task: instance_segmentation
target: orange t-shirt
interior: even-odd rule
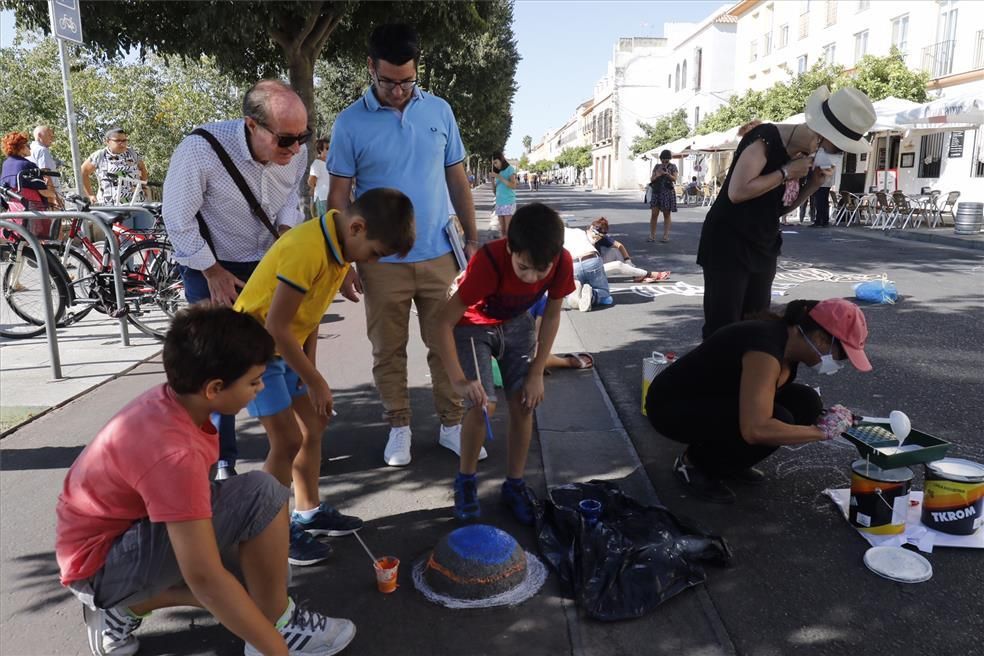
[[[218,457],[217,432],[210,422],[198,427],[165,383],[142,394],[117,413],[82,452],[68,472],[56,508],[57,521],[55,550],[63,584],[92,577],[103,565],[113,542],[136,522],[147,517],[153,522],[171,522],[207,519],[212,517],[209,469]]]

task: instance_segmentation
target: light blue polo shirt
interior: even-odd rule
[[[402,112],[381,105],[370,87],[362,97],[339,114],[334,123],[326,164],[330,175],[355,179],[355,197],[373,188],[386,187],[399,189],[411,199],[415,211],[416,235],[414,247],[405,258],[393,257],[382,258],[384,262],[417,262],[435,258],[452,251],[445,229],[450,214],[445,169],[464,161],[465,151],[452,109],[445,100],[415,88],[411,99]]]

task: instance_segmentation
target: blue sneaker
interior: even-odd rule
[[[363,522],[359,517],[344,515],[327,503],[322,502],[316,513],[311,519],[305,520],[295,511],[291,514],[291,522],[299,526],[308,533],[315,536],[323,535],[336,537],[350,534],[358,530],[363,526]]]
[[[454,508],[453,513],[456,519],[461,521],[465,521],[480,518],[480,506],[477,493],[477,482],[474,476],[463,479],[460,475],[455,479],[454,486]]]
[[[501,500],[503,505],[507,507],[517,521],[524,525],[530,526],[534,525],[535,521],[532,503],[529,497],[525,482],[521,482],[518,485],[505,481],[502,486],[501,493]]]
[[[298,566],[309,566],[325,560],[331,555],[332,549],[329,545],[318,541],[306,532],[304,528],[292,521],[290,525],[289,563]]]

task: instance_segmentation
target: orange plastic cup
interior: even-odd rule
[[[395,591],[397,587],[398,571],[400,560],[394,557],[387,556],[378,559],[374,565],[376,576],[378,590],[385,594],[389,594]]]

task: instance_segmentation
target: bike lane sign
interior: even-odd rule
[[[52,22],[56,37],[81,44],[83,43],[80,9],[78,0],[51,0],[51,6],[53,13],[53,18]]]

